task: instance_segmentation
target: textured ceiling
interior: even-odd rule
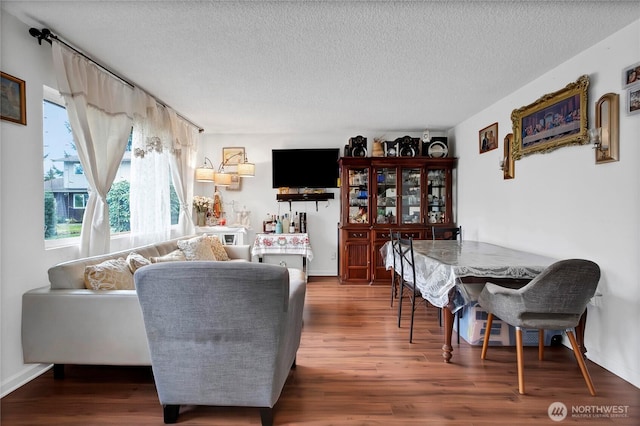
[[[211,133],[312,133],[332,131],[422,131],[425,127],[445,131],[618,30],[640,18],[639,1],[525,1],[325,2],[103,1],[1,1],[2,8],[31,26],[49,28],[64,40],[147,91]]]

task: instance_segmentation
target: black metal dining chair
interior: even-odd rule
[[[416,298],[423,298],[416,284],[416,275],[413,244],[413,238],[410,237],[405,239],[400,238],[400,233],[396,233],[396,238],[400,262],[400,290],[398,308],[398,327],[401,327],[402,308],[403,296],[406,290],[408,291],[411,308],[409,342],[412,343],[413,329],[416,304]]]
[[[392,308],[394,300],[398,295],[398,289],[401,288],[401,277],[399,269],[399,260],[402,256],[399,246],[399,241],[400,234],[399,232],[395,233],[390,229],[390,248],[392,252],[393,262],[393,268],[391,271],[391,299],[390,304]]]

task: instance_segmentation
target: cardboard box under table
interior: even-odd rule
[[[461,315],[459,323],[461,328],[458,332],[458,321],[454,321],[454,330],[468,343],[472,345],[482,345],[486,327],[488,313],[481,308],[478,304],[474,302],[463,307],[459,312]],[[490,333],[489,346],[515,346],[515,327],[505,323],[498,318],[494,316]],[[538,346],[538,330],[534,329],[522,329],[523,346]],[[549,346],[557,340],[553,337],[562,334],[562,330],[545,330],[544,337],[545,340],[544,345]]]

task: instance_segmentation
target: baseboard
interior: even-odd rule
[[[52,364],[28,364],[21,372],[13,376],[2,382],[0,389],[0,399],[44,373],[52,368]]]

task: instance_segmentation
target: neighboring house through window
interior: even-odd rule
[[[56,90],[45,86],[43,104],[43,161],[45,198],[44,202],[45,240],[79,237],[87,200],[89,196],[89,185],[78,157],[63,97]],[[129,187],[131,167],[131,135],[128,145],[107,199],[110,207],[110,221],[112,233],[129,231]],[[171,224],[178,224],[179,203],[172,185],[169,182],[171,194]]]

